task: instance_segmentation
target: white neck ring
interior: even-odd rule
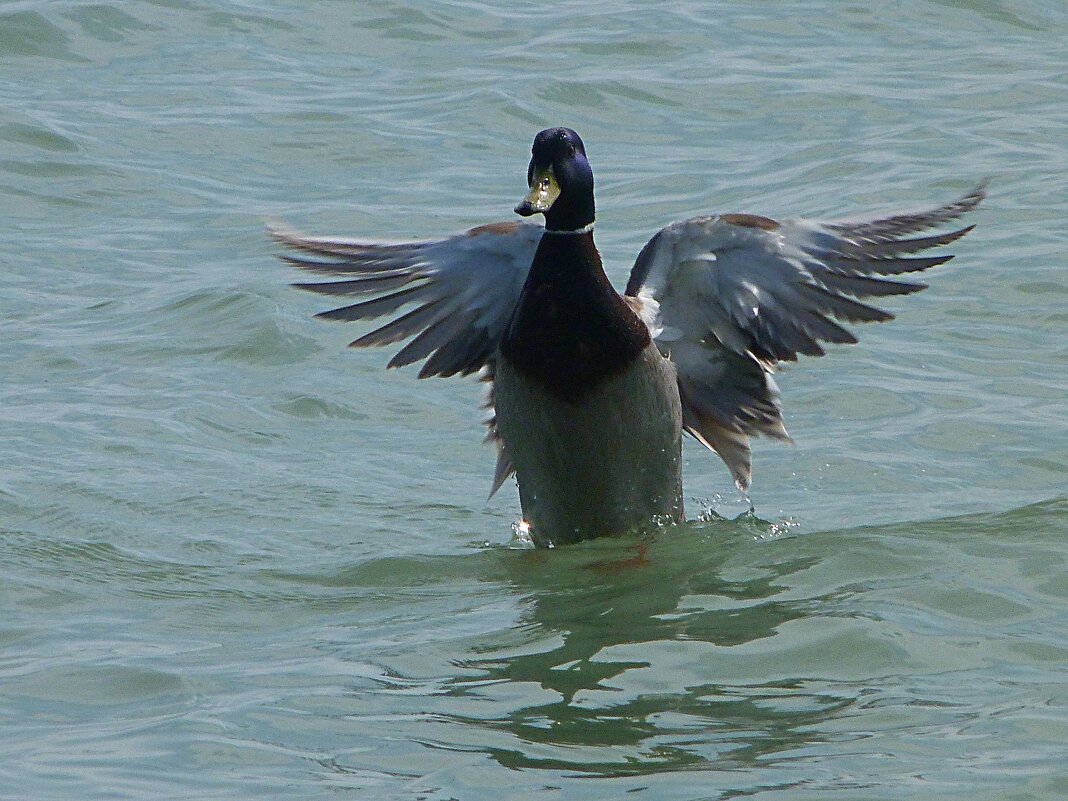
[[[594,221],[592,221],[579,229],[569,230],[545,229],[546,233],[557,235],[579,235],[589,233],[594,230]]]

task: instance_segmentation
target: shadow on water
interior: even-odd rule
[[[521,623],[530,639],[527,644],[483,642],[473,648],[477,656],[459,664],[486,677],[474,686],[460,679],[449,688],[454,696],[481,692],[487,681],[536,688],[539,700],[510,709],[498,719],[477,721],[507,734],[516,747],[488,749],[501,767],[567,770],[589,775],[622,776],[683,769],[743,767],[771,755],[803,746],[814,736],[805,729],[849,705],[853,698],[808,692],[802,679],[710,679],[721,670],[702,671],[699,663],[719,649],[729,649],[771,637],[785,624],[807,617],[827,598],[790,598],[788,577],[811,568],[819,558],[801,554],[785,558],[766,547],[763,559],[752,560],[752,548],[762,539],[778,539],[778,527],[750,517],[684,525],[645,539],[605,540],[560,550],[498,553],[513,589],[529,601]]]

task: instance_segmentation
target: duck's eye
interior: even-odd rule
[[[539,189],[543,192],[547,192],[550,187],[550,179],[547,177],[541,179],[539,186]]]

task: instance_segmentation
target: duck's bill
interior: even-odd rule
[[[515,212],[522,216],[530,216],[537,213],[544,213],[550,209],[560,194],[560,188],[550,166],[534,174],[529,194],[515,207]]]

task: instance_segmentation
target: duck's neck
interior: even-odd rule
[[[589,229],[557,230],[546,229],[542,236],[533,260],[524,291],[533,284],[542,284],[551,280],[554,286],[564,284],[576,287],[591,286],[603,287],[614,294],[614,290],[609,283],[604,271],[600,255],[594,242],[591,222]]]
[[[537,381],[553,394],[570,401],[577,401],[607,378],[625,369],[651,341],[647,328],[630,310],[607,279],[591,232],[555,232],[547,230],[542,237],[512,321],[501,345],[502,355],[520,372]]]
[[[592,231],[556,231],[546,230],[539,243],[520,299],[517,315],[536,315],[545,320],[547,314],[560,319],[562,324],[581,326],[583,320],[595,319],[614,310],[618,296],[605,274],[599,252],[595,245]]]
[[[545,214],[545,227],[547,233],[570,234],[578,234],[592,232],[595,219],[595,204],[591,180],[588,192],[576,191],[567,192],[557,200]]]

